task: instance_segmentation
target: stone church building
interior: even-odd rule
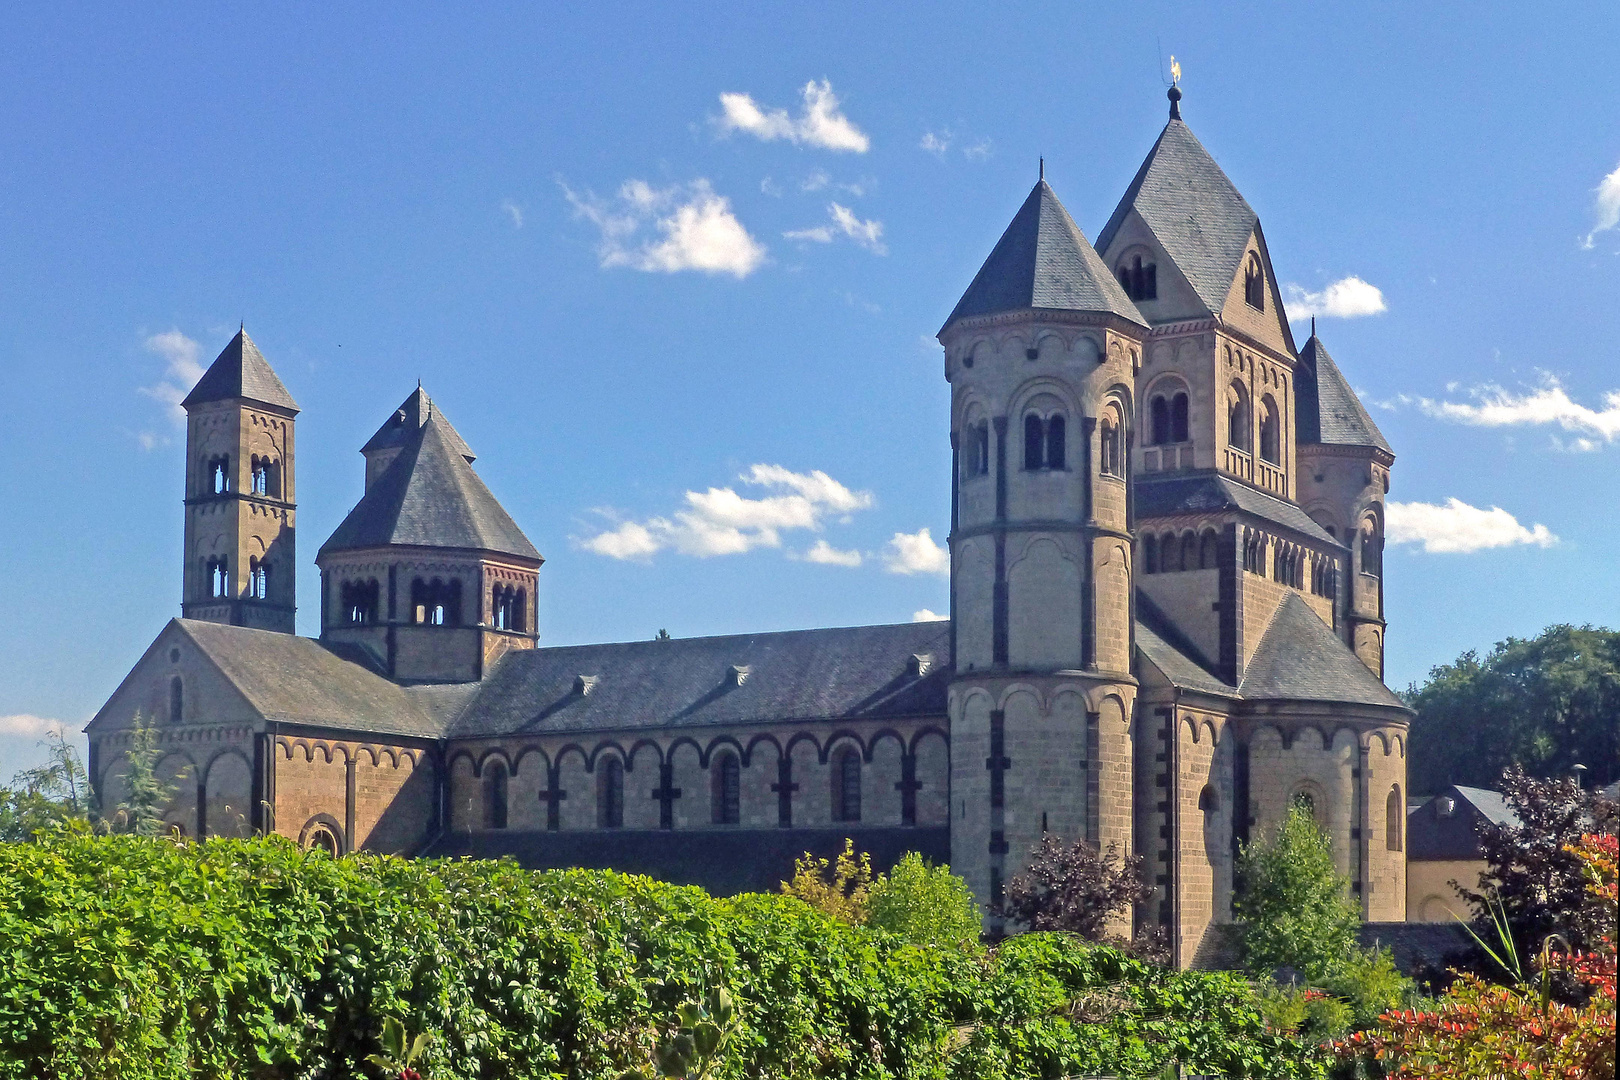
[[[989,903],[1047,831],[1143,855],[1159,888],[1134,919],[1168,928],[1177,963],[1190,964],[1211,924],[1230,920],[1234,844],[1277,822],[1293,799],[1309,800],[1369,921],[1405,918],[1406,707],[1382,683],[1384,636],[1381,551],[1392,451],[1317,336],[1296,348],[1257,214],[1181,119],[1176,89],[1169,120],[1093,245],[1043,179],[1034,187],[939,332],[950,395],[950,621],[541,648],[534,630],[541,556],[473,469],[475,454],[419,386],[364,443],[365,494],[315,555],[321,581],[320,638],[294,634],[297,404],[244,331],[229,343],[188,397],[182,606],[89,725],[92,773],[107,804],[121,799],[122,760],[137,714],[155,722],[175,795],[168,819],[188,837],[274,832],[324,850],[514,857],[528,866],[608,865],[729,891],[774,888],[800,852],[838,849],[846,836],[886,864],[910,849],[948,863]]]

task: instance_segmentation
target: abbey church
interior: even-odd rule
[[[364,442],[364,494],[314,556],[321,582],[320,637],[295,634],[297,403],[245,331],[227,345],[188,397],[181,616],[169,622],[88,726],[91,773],[107,806],[123,799],[123,760],[138,716],[156,725],[174,829],[194,838],[270,831],[327,851],[514,858],[528,867],[608,866],[729,892],[774,888],[802,851],[833,852],[848,838],[886,865],[911,850],[948,864],[990,905],[1046,832],[1143,856],[1158,890],[1132,918],[1168,930],[1176,964],[1192,964],[1210,926],[1231,920],[1233,849],[1305,799],[1331,837],[1335,857],[1369,921],[1405,919],[1406,707],[1383,684],[1382,532],[1393,453],[1318,337],[1295,345],[1258,216],[1182,120],[1175,88],[1168,123],[1092,244],[1043,178],[1025,200],[938,333],[951,399],[949,438],[950,621],[572,646],[541,645],[534,630],[541,556],[474,470],[475,453],[420,386]]]

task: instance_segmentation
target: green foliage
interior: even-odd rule
[[[781,884],[781,894],[797,898],[828,917],[853,925],[865,925],[868,916],[867,905],[874,878],[869,853],[855,851],[852,839],[846,838],[844,849],[835,861],[816,857],[807,852],[796,861],[794,878]]]
[[[1329,841],[1307,808],[1295,804],[1278,828],[1241,849],[1237,873],[1242,885],[1233,907],[1244,924],[1244,943],[1249,969],[1264,975],[1284,966],[1314,980],[1325,976],[1355,950],[1360,914],[1348,897],[1347,883],[1336,871]]]
[[[1475,651],[1464,653],[1455,663],[1436,667],[1422,687],[1412,687],[1405,696],[1418,714],[1412,722],[1409,778],[1414,792],[1434,793],[1453,783],[1493,788],[1505,768],[1517,762],[1534,776],[1567,775],[1575,763],[1588,765],[1592,782],[1601,787],[1620,777],[1620,657],[1620,631],[1557,624],[1533,639],[1510,638],[1497,644],[1482,660]]]
[[[411,1037],[400,1020],[392,1016],[384,1018],[380,1042],[384,1053],[368,1055],[366,1060],[390,1076],[406,1080],[422,1080],[415,1066],[423,1054],[431,1037],[425,1032]]]
[[[741,1018],[733,998],[723,987],[716,987],[706,994],[702,1003],[690,1000],[679,1006],[653,1051],[651,1067],[628,1071],[622,1075],[621,1080],[649,1080],[653,1077],[666,1077],[681,1080],[705,1080],[724,1064],[726,1046],[740,1025]]]
[[[43,743],[47,751],[46,764],[15,773],[9,787],[0,788],[0,842],[24,842],[74,821],[87,822],[94,812],[93,793],[84,768],[74,747],[59,730],[48,734]]]
[[[1259,991],[1260,1010],[1267,1024],[1275,1030],[1317,1041],[1340,1037],[1350,1031],[1354,1018],[1352,1006],[1348,1002],[1319,990],[1300,986],[1271,984]]]
[[[113,816],[113,825],[117,830],[149,837],[159,835],[167,830],[163,815],[175,795],[175,788],[156,777],[156,766],[162,754],[154,727],[138,713],[134,718],[130,744],[127,750],[124,778],[129,794]]]
[[[1150,1077],[1174,1060],[1191,1072],[1237,1077],[1317,1077],[1315,1053],[1266,1030],[1248,985],[1231,975],[1162,970],[1063,934],[1025,934],[994,951],[918,948],[891,934],[833,920],[791,897],[759,894],[719,900],[695,889],[597,871],[526,872],[507,862],[407,860],[364,854],[338,859],[310,856],[280,838],[203,843],[59,832],[42,844],[0,844],[0,1079],[337,1078],[365,1075],[387,1018],[432,1037],[413,1067],[440,1080],[614,1076],[646,1063],[671,1032],[670,1013],[721,985],[735,995],[736,1022],[710,1073],[716,1080],[759,1076],[1000,1078],[1089,1074]],[[695,1042],[703,1020],[725,1029],[715,1009],[680,1020]]]
[[[919,853],[909,853],[886,875],[878,878],[870,888],[866,901],[867,925],[896,934],[907,941],[922,946],[960,948],[978,942],[982,923],[979,907],[965,881],[951,872],[948,866],[931,867]]]

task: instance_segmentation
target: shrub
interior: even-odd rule
[[[1305,806],[1294,805],[1278,828],[1240,850],[1237,872],[1241,885],[1233,907],[1242,922],[1246,961],[1251,971],[1267,975],[1279,968],[1291,968],[1310,979],[1322,978],[1355,952],[1360,913],[1348,897],[1347,883],[1336,871],[1328,839]]]
[[[77,833],[0,848],[0,1079],[365,1077],[386,1019],[429,1037],[419,1069],[436,1080],[614,1076],[650,1061],[680,1006],[725,986],[737,1001],[738,1019],[715,1077],[1027,1077],[1085,1073],[1144,1077],[1177,1060],[1190,1071],[1245,1077],[1318,1077],[1311,1052],[1265,1030],[1248,987],[1234,976],[1161,970],[1065,935],[1027,934],[992,951],[918,948],[889,933],[846,925],[791,897],[758,894],[718,900],[699,890],[600,871],[527,872],[506,861],[410,861],[367,854],[333,859],[277,839],[186,841]]]
[[[1067,846],[1054,834],[1045,834],[1033,849],[1027,869],[1008,882],[1000,914],[1034,931],[1070,931],[1089,941],[1107,943],[1156,963],[1168,960],[1168,938],[1159,927],[1144,928],[1133,941],[1109,933],[1110,924],[1127,916],[1133,905],[1149,899],[1154,893],[1146,878],[1144,859],[1139,856],[1121,857],[1116,844],[1111,842],[1105,851],[1082,838]]]
[[[796,861],[794,878],[781,884],[781,893],[795,897],[826,916],[851,925],[864,925],[867,920],[867,902],[874,878],[869,853],[855,851],[852,840],[846,837],[845,848],[835,861],[816,857],[807,852]]]
[[[908,854],[885,876],[879,878],[870,888],[866,902],[868,925],[893,933],[914,944],[935,947],[961,947],[978,942],[982,923],[978,904],[963,879],[951,873],[948,866],[931,867],[922,856],[914,852]]]

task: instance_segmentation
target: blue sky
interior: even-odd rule
[[[1257,209],[1293,312],[1321,308],[1320,333],[1398,452],[1387,576],[1389,681],[1399,688],[1461,652],[1561,621],[1616,623],[1620,428],[1620,89],[1611,73],[1620,33],[1613,3],[1582,5],[1189,5],[751,5],[409,6],[356,5],[10,6],[0,16],[0,432],[0,567],[8,597],[0,632],[0,778],[31,760],[44,721],[82,725],[178,606],[183,434],[169,405],[243,321],[299,402],[300,630],[316,632],[314,552],[361,493],[360,445],[420,379],[480,456],[477,468],[543,553],[540,631],[548,644],[902,620],[947,607],[937,550],[948,526],[946,385],[933,335],[1035,180],[1037,158],[1080,226],[1094,238],[1163,124],[1169,56],[1182,62],[1186,120]]]

